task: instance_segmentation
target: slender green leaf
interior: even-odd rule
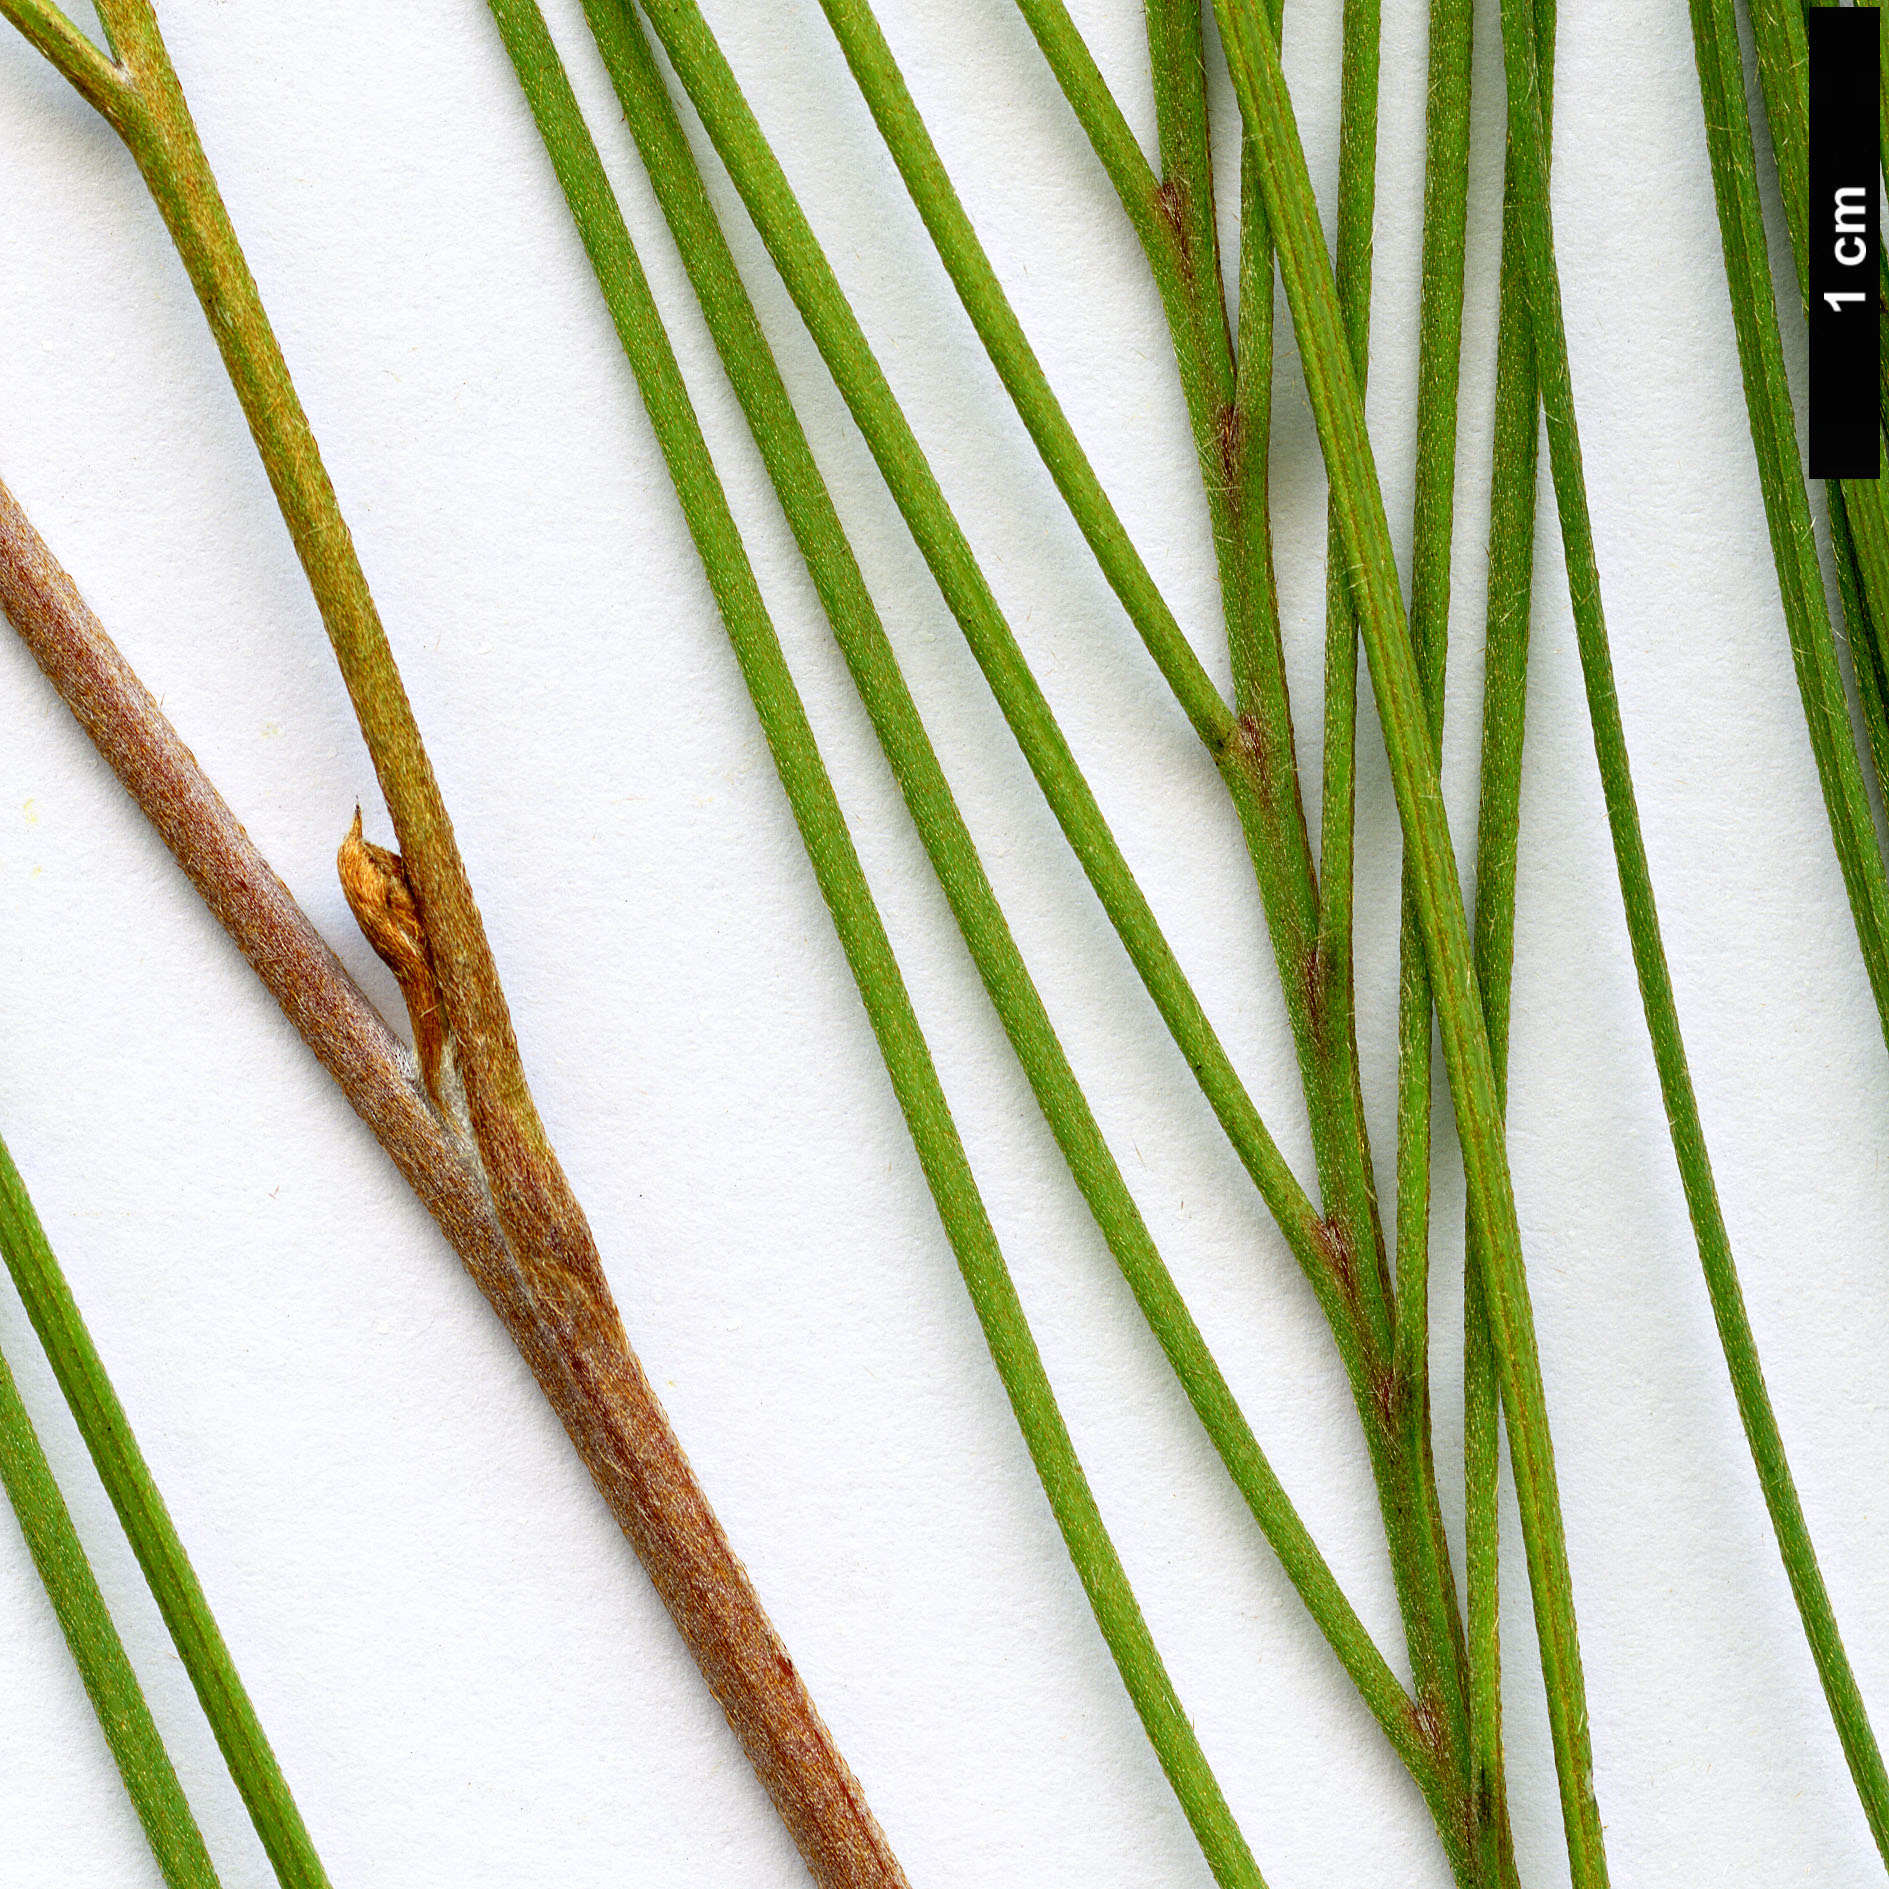
[[[1432,739],[1440,749],[1448,627],[1467,200],[1472,9],[1466,0],[1432,0],[1429,42],[1423,251],[1420,305],[1411,628]],[[1405,1452],[1420,1465],[1428,1502],[1428,1558],[1449,1638],[1436,1649],[1439,1684],[1465,1765],[1467,1793],[1479,1832],[1486,1821],[1477,1789],[1467,1647],[1435,1485],[1428,1350],[1429,1176],[1431,1153],[1432,1003],[1413,890],[1405,878],[1400,939],[1395,1311],[1394,1356]],[[1343,610],[1343,633],[1355,669],[1356,618],[1342,586],[1329,595],[1328,640],[1336,629],[1330,610]],[[1495,1881],[1492,1855],[1477,1857],[1486,1881]],[[1365,334],[1354,321],[1354,360]],[[1335,521],[1329,537],[1334,552],[1342,548]]]
[[[10,1156],[0,1143],[0,1247],[20,1296],[136,1556],[279,1882],[287,1889],[327,1889],[327,1876],[176,1531]]]
[[[1889,787],[1889,675],[1883,663],[1881,639],[1868,617],[1854,548],[1841,495],[1832,493],[1829,511],[1833,555],[1846,638],[1864,716],[1867,746],[1879,800]]]
[[[1505,1105],[1537,489],[1539,401],[1521,235],[1516,150],[1511,142],[1505,157],[1479,799],[1474,950],[1499,1104]],[[1474,1224],[1466,1227],[1467,1262],[1464,1282],[1465,1551],[1472,1732],[1472,1777],[1483,1859],[1493,1858],[1507,1883],[1515,1874],[1503,1752],[1499,1604],[1498,1480],[1500,1455],[1500,1392]],[[1554,0],[1534,0],[1544,162],[1548,160],[1553,98]]]
[[[1718,1330],[1746,1434],[1819,1675],[1878,1847],[1889,1862],[1889,1785],[1821,1579],[1762,1374],[1717,1194],[1679,1026],[1635,800],[1602,610],[1562,321],[1538,109],[1532,103],[1535,25],[1518,0],[1504,0],[1505,45],[1535,346],[1585,686],[1632,948],[1673,1143]],[[1692,17],[1709,146],[1753,432],[1794,649],[1831,643],[1797,459],[1758,203],[1735,19],[1723,0],[1693,0]],[[1827,730],[1824,746],[1857,768],[1846,717],[1840,742]],[[1808,687],[1804,695],[1815,733],[1815,697]],[[1881,872],[1870,826],[1868,855]]]
[[[1317,956],[1321,1008],[1334,1012],[1333,1031],[1354,1035],[1353,939],[1358,640],[1336,510],[1328,523],[1324,731],[1318,883]],[[1368,371],[1376,179],[1380,14],[1379,0],[1346,0],[1343,9],[1335,283],[1353,371],[1362,398]],[[1387,1268],[1382,1281],[1382,1301],[1388,1307],[1390,1294]],[[1381,1264],[1385,1256],[1381,1228],[1375,1242]]]
[[[1692,0],[1691,15],[1711,165],[1748,409],[1786,619],[1832,831],[1886,1033],[1889,1029],[1889,892],[1849,722],[1798,452],[1761,213],[1736,22],[1729,0]],[[1877,1846],[1889,1864],[1889,1782],[1820,1572],[1764,1381],[1706,1155],[1648,886],[1637,882],[1628,893],[1629,917],[1670,1121],[1716,1319],[1741,1417],[1796,1602],[1834,1723]],[[1645,877],[1635,818],[1622,861],[1623,890]],[[1867,642],[1857,653],[1861,691],[1870,703],[1874,652]],[[1611,718],[1606,733],[1624,782],[1626,756]]]
[[[218,1879],[197,1825],[6,1361],[0,1356],[0,1477],[83,1683],[153,1853],[170,1889],[216,1889]]]
[[[1152,181],[1099,74],[1060,0],[1018,0],[1077,118],[1084,124],[1138,234],[1163,299],[1203,476],[1219,564],[1241,736],[1222,763],[1260,886],[1301,1073],[1326,1217],[1349,1253],[1351,1286],[1377,1368],[1387,1370],[1391,1341],[1389,1263],[1376,1198],[1351,1019],[1347,928],[1337,907],[1326,927],[1304,813],[1266,515],[1271,295],[1263,209],[1246,208],[1241,267],[1257,294],[1243,299],[1241,320],[1257,350],[1249,373],[1230,381],[1219,365],[1225,325],[1219,302],[1217,252],[1211,279],[1188,237],[1199,164],[1180,93],[1194,80],[1184,71],[1186,31],[1165,17],[1150,16],[1158,102],[1167,99],[1167,151],[1180,168],[1155,185],[1152,213],[1146,189]],[[1328,796],[1348,805],[1350,748],[1341,724],[1326,746],[1341,762],[1327,774]],[[1353,187],[1347,251],[1369,254],[1369,203]],[[1375,101],[1375,89],[1347,79],[1352,163],[1372,142],[1357,135],[1359,101]],[[1370,0],[1361,0],[1349,43],[1352,54],[1369,45]],[[1327,703],[1356,702],[1341,675]],[[1342,846],[1350,827],[1341,821],[1325,829]],[[1375,64],[1347,54],[1347,73]]]
[[[835,631],[981,975],[1073,1173],[1219,1450],[1321,1627],[1427,1793],[1438,1792],[1438,1771],[1413,1740],[1408,1701],[1360,1635],[1288,1505],[1271,1493],[1271,1475],[1184,1314],[1064,1057],[960,819],[792,411],[645,45],[620,8],[595,0],[592,23],[685,263]],[[1455,1815],[1438,1805],[1439,1823],[1453,1832]]]
[[[1199,738],[1217,758],[1227,752],[1233,716],[1152,580],[1067,418],[965,212],[870,6],[863,0],[821,0],[829,22],[962,303],[1080,530]]]

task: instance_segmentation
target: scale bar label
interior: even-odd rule
[[[1806,15],[1809,58],[1809,472],[1814,478],[1877,479],[1880,474],[1879,136],[1878,132],[1879,12],[1874,6],[1813,6]]]

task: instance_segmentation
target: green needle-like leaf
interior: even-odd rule
[[[1601,604],[1560,305],[1539,114],[1534,98],[1535,25],[1522,0],[1504,0],[1505,61],[1538,370],[1585,686],[1632,947],[1666,1112],[1713,1310],[1744,1428],[1820,1678],[1878,1846],[1889,1861],[1889,1783],[1837,1631],[1766,1390],[1715,1186],[1679,1027],[1633,790]],[[1797,464],[1762,233],[1736,29],[1729,6],[1694,0],[1692,14],[1706,122],[1752,423],[1794,648],[1809,642],[1813,610],[1828,623]]]
[[[1889,882],[1859,762],[1814,535],[1789,393],[1757,185],[1742,65],[1730,66],[1720,7],[1692,6],[1694,40],[1727,276],[1749,416],[1791,650],[1831,832],[1886,1043],[1889,1039]],[[1860,502],[1849,484],[1830,486],[1832,522],[1859,691],[1872,734],[1880,713],[1880,650],[1868,608],[1880,608],[1889,595],[1856,569],[1851,514],[1868,534],[1881,527],[1875,488]],[[1792,124],[1795,89],[1773,73],[1774,126]],[[1760,8],[1767,25],[1760,43],[1776,58],[1779,19]],[[1795,149],[1788,132],[1781,140],[1795,182]],[[1792,227],[1802,243],[1800,205]]]
[[[1231,712],[1154,584],[1065,415],[964,209],[866,0],[821,0],[830,24],[962,303],[1080,530],[1199,738],[1217,758],[1227,751],[1232,723]]]
[[[1255,858],[1309,1104],[1328,1214],[1356,1256],[1357,1306],[1341,1308],[1368,1331],[1359,1356],[1382,1358],[1391,1350],[1390,1282],[1370,1177],[1350,1000],[1350,841],[1355,709],[1355,631],[1341,581],[1334,591],[1333,645],[1346,679],[1329,688],[1328,701],[1349,705],[1327,738],[1326,902],[1321,905],[1307,872],[1295,881],[1287,863],[1306,860],[1298,802],[1265,791],[1249,753],[1222,746],[1222,768]],[[867,103],[991,359],[1079,520],[1107,506],[954,191],[866,0],[822,0]],[[1225,329],[1210,216],[1200,212],[1210,187],[1198,10],[1167,4],[1149,10],[1149,29],[1165,163],[1151,257],[1164,271],[1180,245],[1167,304],[1177,352],[1223,403],[1232,395]],[[1420,1690],[1448,1716],[1451,1736],[1440,1761],[1447,1771],[1467,1746],[1461,1635],[1427,1450],[1427,1423],[1392,1434],[1374,1396],[1374,1376],[1353,1381],[1370,1440],[1406,1633]],[[1375,85],[1347,83],[1342,261],[1360,357],[1368,299]],[[1375,11],[1354,6],[1348,30],[1357,68],[1374,71]],[[1210,481],[1218,534],[1243,534],[1238,495]],[[1223,583],[1253,569],[1251,537],[1238,558],[1222,558]],[[1228,603],[1230,629],[1247,622],[1253,599]],[[1085,527],[1099,557],[1123,537]],[[1255,727],[1285,710],[1283,693],[1253,716]],[[1264,506],[1263,466],[1241,490]],[[1223,473],[1221,426],[1212,423],[1214,470]],[[1094,493],[1086,499],[1069,467],[1079,468]],[[1269,606],[1267,637],[1277,645],[1276,610]],[[1256,295],[1270,315],[1270,280]]]
[[[964,827],[790,404],[646,45],[622,7],[596,0],[590,11],[601,48],[698,296],[844,654],[972,955],[1045,1115],[1097,1220],[1216,1447],[1318,1624],[1432,1802],[1441,1828],[1455,1830],[1449,1787],[1414,1735],[1409,1703],[1359,1625],[1261,1455],[1160,1261],[1059,1044]]]
[[[1474,940],[1476,963],[1499,1102],[1505,1102],[1538,468],[1539,403],[1519,219],[1515,151],[1511,146],[1505,161],[1486,618]],[[1498,1487],[1501,1413],[1498,1375],[1473,1224],[1466,1228],[1467,1260],[1464,1285],[1465,1559],[1473,1788],[1483,1863],[1514,1877],[1512,1834],[1507,1814],[1500,1657]],[[1552,119],[1553,0],[1535,0],[1544,154]]]
[[[0,1356],[0,1476],[113,1757],[169,1889],[217,1889],[218,1878],[197,1825],[6,1361]]]
[[[1466,0],[1434,0],[1431,8],[1418,382],[1411,628],[1432,739],[1440,748],[1448,630],[1467,197],[1472,9]],[[1466,1753],[1470,1801],[1480,1829],[1486,1814],[1477,1790],[1467,1651],[1435,1486],[1432,1440],[1428,1304],[1432,1059],[1432,1002],[1413,889],[1405,883],[1400,941],[1395,1316],[1395,1357],[1405,1453],[1420,1466],[1427,1502],[1429,1555],[1445,1631],[1433,1655],[1458,1742]],[[1356,621],[1349,596],[1340,585],[1329,600],[1343,611],[1343,636],[1355,666]],[[1335,527],[1329,534],[1333,551],[1343,548]],[[1491,1857],[1480,1858],[1489,1881]]]
[[[1316,958],[1320,988],[1319,1006],[1331,1037],[1354,1040],[1353,938],[1358,638],[1336,514],[1328,520],[1324,735],[1317,896]],[[1376,179],[1380,13],[1378,0],[1345,0],[1343,11],[1335,284],[1356,383],[1362,398],[1368,365]],[[1380,1317],[1387,1319],[1392,1294],[1382,1226],[1373,1226]],[[1360,1177],[1372,1222],[1378,1221],[1374,1189]],[[1355,1071],[1355,1051],[1345,1059]]]
[[[1433,739],[1440,747],[1448,635],[1468,174],[1469,91],[1472,9],[1462,0],[1433,0],[1431,12],[1422,281],[1418,375],[1417,440],[1410,625]],[[1414,895],[1406,887],[1400,952],[1397,1253],[1398,1356],[1406,1372],[1423,1375],[1426,1364],[1432,1014],[1428,977],[1417,929]]]
[[[1399,1450],[1387,1338],[1363,1312],[1373,1278],[1375,1230],[1369,1213],[1310,1218],[1296,1182],[1282,1197],[1263,1158],[1255,1116],[1142,900],[935,483],[811,231],[711,35],[690,0],[653,0],[644,7],[843,393],[1062,825],[1177,1040],[1321,1298],[1347,1369],[1371,1452],[1406,1628],[1424,1652],[1417,1665],[1423,1693],[1419,1732],[1459,1807],[1467,1788],[1466,1715],[1450,1704],[1461,1683],[1440,1668],[1455,1659],[1456,1633],[1424,1457]],[[1313,1037],[1312,1071],[1357,1104],[1355,1080],[1331,1045],[1350,1046],[1348,1029]],[[1360,1114],[1345,1143],[1360,1174],[1367,1169]],[[1447,1844],[1454,1845],[1464,1824],[1462,1814],[1437,1819]],[[1410,1741],[1374,1706],[1401,1749]]]
[[[1881,639],[1868,617],[1854,545],[1840,494],[1832,494],[1829,509],[1832,546],[1846,637],[1864,715],[1867,744],[1879,799],[1889,785],[1889,673],[1884,667]]]
[[[327,1889],[327,1877],[197,1578],[10,1156],[0,1143],[0,1243],[12,1278],[123,1527],[279,1881],[285,1889]]]
[[[1728,0],[1692,0],[1691,15],[1711,164],[1748,409],[1787,623],[1832,830],[1879,1006],[1888,998],[1889,894],[1844,698],[1798,453],[1761,214],[1736,23]],[[1649,957],[1641,975],[1668,1110],[1718,1327],[1746,1435],[1825,1696],[1877,1846],[1889,1864],[1889,1780],[1824,1586],[1766,1388],[1709,1168],[1647,887],[1640,895],[1647,946],[1635,930],[1636,957]],[[1882,713],[1872,648],[1866,643],[1855,651],[1861,692],[1873,723]],[[1643,874],[1634,822],[1634,863]]]
[[[1154,1247],[1067,1059],[989,882],[832,505],[648,47],[632,17],[612,0],[590,0],[591,23],[704,313],[854,679],[977,968],[1074,1177],[1216,1447],[1320,1626],[1399,1750],[1415,1757],[1407,1701],[1359,1624],[1264,1459]]]

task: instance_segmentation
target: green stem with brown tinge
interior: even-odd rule
[[[1443,1724],[1435,1761],[1467,1782],[1462,1638],[1427,1448],[1388,1396],[1391,1351],[1390,1276],[1373,1194],[1348,993],[1348,906],[1323,914],[1308,870],[1302,882],[1287,868],[1304,836],[1296,794],[1287,808],[1271,757],[1292,749],[1283,691],[1268,709],[1247,685],[1242,696],[1247,749],[1221,768],[1257,864],[1299,1053],[1326,1202],[1325,1217],[1344,1288],[1329,1307],[1370,1447],[1408,1641],[1428,1717]],[[856,79],[994,366],[1105,569],[1120,555],[1119,530],[964,213],[870,8],[861,0],[821,0]],[[1162,7],[1148,15],[1166,173],[1158,187],[1140,154],[1109,134],[1106,107],[1091,111],[1079,82],[1068,79],[1073,102],[1097,121],[1098,148],[1112,152],[1142,210],[1150,261],[1162,283],[1185,390],[1221,386],[1224,339],[1217,270],[1206,267],[1212,221],[1199,213],[1211,166],[1205,140],[1197,15],[1190,36],[1184,8]],[[1241,420],[1239,453],[1221,469],[1241,490],[1208,481],[1217,528],[1240,536],[1239,558],[1221,560],[1231,629],[1251,621],[1236,586],[1239,568],[1270,570],[1262,533],[1247,526],[1263,523],[1267,366],[1259,348],[1236,398],[1241,416],[1257,415],[1252,452]],[[723,66],[712,64],[704,29],[689,24],[677,64],[776,255],[796,239],[783,222],[755,127],[737,113]],[[1368,297],[1370,87],[1354,88],[1348,176],[1347,285],[1355,304]],[[1270,280],[1242,301],[1242,333],[1270,340]],[[1244,242],[1242,267],[1271,271],[1262,213],[1256,213],[1259,248]],[[1373,19],[1367,7],[1353,20],[1352,39],[1368,49]],[[1050,33],[1050,51],[1079,60],[1081,46]],[[1349,833],[1349,820],[1327,822],[1335,849]],[[1263,639],[1277,654],[1276,609]],[[1054,26],[1044,6],[1033,5],[1033,24]],[[1117,592],[1134,613],[1135,591],[1116,581]],[[814,303],[809,323],[837,322]],[[1211,415],[1196,412],[1197,432],[1204,437]],[[1331,882],[1348,889],[1348,865]],[[789,281],[800,264],[788,249]],[[1348,808],[1349,786],[1333,782]],[[1215,424],[1216,454],[1227,443]],[[812,295],[795,291],[807,313]]]
[[[338,501],[193,124],[149,0],[101,0],[100,10],[114,53],[108,61],[43,0],[0,0],[0,7],[117,130],[140,169],[203,307],[321,613],[378,775],[422,916],[465,1088],[484,1183],[518,1273],[530,1324],[562,1366],[539,1374],[816,1878],[825,1885],[902,1884],[903,1874],[712,1512],[629,1345],[591,1233],[547,1138],[529,1092],[503,991],[446,810]]]
[[[1544,1682],[1576,1889],[1598,1889],[1606,1875],[1564,1526],[1503,1127],[1475,974],[1467,920],[1381,493],[1310,180],[1276,46],[1256,0],[1214,0],[1247,130],[1261,159],[1260,182],[1281,264],[1312,405],[1350,564],[1432,980],[1502,1382],[1542,1657]]]
[[[1433,743],[1440,752],[1449,613],[1467,199],[1472,9],[1466,0],[1432,0],[1430,23],[1410,625]],[[1478,1839],[1489,1818],[1476,1784],[1467,1640],[1437,1494],[1432,1436],[1428,1306],[1432,1056],[1432,991],[1418,927],[1415,894],[1405,874],[1400,939],[1396,1167],[1394,1367],[1402,1445],[1426,1499],[1421,1521],[1430,1585],[1443,1599],[1429,1652],[1437,1695],[1448,1712]],[[1497,1880],[1496,1859],[1478,1843],[1478,1865],[1486,1882]],[[1345,594],[1343,636],[1355,648],[1356,621]]]
[[[1391,1341],[1388,1276],[1347,1004],[1330,1000],[1335,981],[1304,809],[1264,510],[1265,427],[1249,428],[1261,380],[1241,382],[1227,358],[1216,251],[1211,275],[1198,253],[1202,236],[1182,237],[1197,221],[1201,142],[1189,96],[1199,77],[1188,65],[1186,26],[1150,11],[1158,100],[1166,99],[1164,155],[1177,169],[1156,179],[1061,0],[1017,0],[1021,11],[1121,200],[1161,295],[1192,429],[1213,533],[1234,678],[1238,736],[1222,766],[1258,881],[1305,1094],[1324,1213],[1342,1260],[1349,1318],[1360,1329],[1360,1344],[1387,1367]],[[1241,268],[1257,275],[1264,258],[1249,253]]]
[[[1348,1113],[1357,1154],[1351,1164],[1346,1189],[1356,1197],[1351,1212],[1368,1226],[1375,1292],[1367,1297],[1367,1312],[1390,1333],[1392,1287],[1386,1244],[1371,1175],[1357,1072],[1353,970],[1353,929],[1358,639],[1336,513],[1328,520],[1324,727],[1313,985],[1321,1056],[1329,1081],[1345,1081],[1354,1089]],[[1368,368],[1376,173],[1380,15],[1378,0],[1346,0],[1343,9],[1335,283],[1354,374],[1363,394]]]

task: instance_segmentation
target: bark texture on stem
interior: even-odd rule
[[[628,1340],[585,1226],[570,1271],[583,1285],[557,1296],[534,1290],[499,1219],[477,1158],[430,1104],[412,1060],[276,876],[6,488],[0,483],[0,605],[43,671],[295,1027],[399,1168],[505,1324],[628,1537],[822,1889],[900,1889],[907,1881],[714,1514]]]

